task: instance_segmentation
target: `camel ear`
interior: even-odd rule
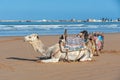
[[[61,34],[60,39],[64,39],[64,36],[62,35]]]
[[[39,36],[37,36],[37,39],[39,39]]]

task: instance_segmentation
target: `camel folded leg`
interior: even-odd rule
[[[59,58],[51,58],[51,59],[39,60],[37,61],[44,63],[51,63],[49,62],[54,63],[59,62]]]

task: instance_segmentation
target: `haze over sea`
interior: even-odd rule
[[[97,31],[105,33],[116,33],[120,32],[120,22],[0,22],[0,36],[23,36],[28,35],[34,33],[36,33],[40,35],[58,35],[63,34],[65,29],[69,30],[68,31],[68,34],[77,34],[81,31],[84,30],[88,30],[88,32],[95,32]]]

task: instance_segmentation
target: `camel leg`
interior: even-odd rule
[[[97,45],[94,51],[94,56],[99,56],[99,52],[97,48]]]
[[[98,51],[96,49],[94,56],[99,56]]]
[[[59,61],[59,58],[50,58],[52,59],[41,60],[41,62],[45,63],[49,63],[50,62],[55,63]]]
[[[71,62],[69,60],[68,53],[68,49],[66,49],[66,52],[65,59],[67,59],[67,62]]]

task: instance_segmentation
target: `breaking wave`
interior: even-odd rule
[[[60,24],[56,25],[58,24],[53,25],[55,24],[51,25],[44,25],[46,24],[42,25],[35,25],[37,24],[33,25],[34,24],[30,25],[7,25],[9,24],[5,25],[0,25],[0,36],[22,36],[33,33],[37,33],[43,35],[54,35],[63,34],[64,30],[64,29],[68,29],[69,34],[76,34],[83,30],[88,30],[89,32],[100,31],[106,33],[111,33],[120,32],[120,23],[114,24],[110,23],[112,24],[101,24],[103,23],[96,24],[92,23],[92,24],[85,23],[83,24]]]

